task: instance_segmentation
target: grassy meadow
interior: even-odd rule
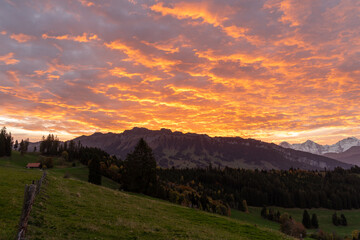
[[[68,163],[54,157],[55,167],[48,170],[48,183],[43,194],[36,201],[31,216],[28,235],[29,239],[187,239],[290,239],[279,232],[280,224],[264,219],[260,215],[261,208],[249,207],[249,214],[232,209],[232,218],[217,215],[176,205],[160,200],[141,195],[118,191],[119,185],[108,178],[103,178],[103,186],[98,186],[87,183],[88,169],[79,163]],[[0,239],[14,239],[18,222],[20,217],[25,184],[29,184],[32,180],[40,178],[42,172],[37,169],[30,170],[24,168],[28,162],[37,162],[40,156],[34,153],[21,156],[18,152],[14,152],[11,158],[0,158],[0,192]],[[340,226],[336,227],[332,225],[331,216],[335,211],[324,209],[309,209],[309,214],[316,213],[318,217],[320,228],[327,232],[335,232],[341,236],[350,236],[352,231],[360,227],[360,210],[353,210],[339,211],[338,214],[344,213],[348,222],[348,227]],[[287,212],[297,220],[301,222],[303,209],[288,209],[273,207],[282,213]]]
[[[37,197],[29,222],[28,239],[292,239],[275,230],[260,227],[250,223],[172,204],[167,202],[141,195],[123,192],[111,189],[117,187],[116,183],[108,179],[103,180],[106,186],[98,186],[87,183],[87,168],[80,165],[73,167],[64,164],[48,170],[48,182],[42,194]],[[0,158],[0,174],[2,178],[0,186],[0,191],[10,193],[0,195],[0,239],[13,239],[16,233],[17,226],[20,216],[23,198],[24,185],[41,176],[42,172],[36,169],[30,170],[24,168],[28,162],[36,162],[40,156],[36,154],[28,154],[22,157],[16,151],[11,158]],[[69,177],[64,179],[65,174]]]

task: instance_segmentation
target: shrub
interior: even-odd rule
[[[297,222],[289,217],[288,214],[284,214],[280,216],[280,219],[281,223],[280,228],[281,232],[294,237],[301,238],[306,237],[306,230],[304,226],[301,223]]]
[[[42,157],[40,160],[41,166],[43,169],[48,168],[52,168],[54,167],[54,163],[52,158],[50,157]]]

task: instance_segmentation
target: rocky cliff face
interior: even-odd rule
[[[153,150],[159,166],[167,168],[172,167],[180,168],[207,167],[210,163],[214,166],[258,169],[288,169],[292,167],[304,169],[331,169],[337,166],[348,168],[351,166],[326,157],[284,148],[273,144],[267,143],[252,139],[244,139],[237,137],[211,137],[204,135],[189,133],[173,132],[167,129],[163,129],[154,131],[143,128],[135,128],[119,134],[109,133],[104,134],[100,133],[95,133],[89,136],[82,136],[73,140],[79,141],[85,146],[98,147],[106,151],[110,154],[125,159],[127,154],[132,151],[135,145],[140,138],[144,138]]]

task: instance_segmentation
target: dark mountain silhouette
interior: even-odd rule
[[[345,168],[351,167],[350,165],[322,156],[312,154],[291,149],[286,149],[274,144],[252,139],[245,139],[238,137],[211,137],[201,134],[174,132],[168,129],[154,130],[150,130],[143,128],[135,128],[131,130],[127,130],[120,134],[110,133],[105,134],[101,133],[95,133],[89,136],[83,136],[73,139],[79,141],[85,146],[101,148],[110,154],[125,159],[127,154],[133,150],[135,145],[140,138],[144,138],[154,152],[158,165],[165,168],[175,167],[178,168],[206,167],[211,164],[214,166],[241,168],[260,169],[285,169],[294,168],[320,170],[325,168],[332,169],[338,166]]]
[[[335,159],[342,162],[346,163],[360,166],[360,146],[354,146],[352,147],[346,151],[341,153],[326,153],[324,156]]]

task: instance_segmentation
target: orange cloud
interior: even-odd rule
[[[0,62],[2,62],[7,65],[17,64],[20,61],[18,60],[13,58],[14,54],[15,53],[11,52],[5,55],[1,56],[0,57]]]
[[[156,1],[152,3],[136,1],[103,1],[101,5],[94,1],[79,0],[77,4],[70,4],[66,1],[44,2],[40,0],[34,7],[18,3],[16,8],[0,9],[6,31],[1,32],[0,75],[0,125],[5,125],[26,136],[31,131],[37,134],[53,131],[66,138],[95,131],[107,131],[118,132],[136,126],[158,129],[164,127],[179,131],[204,133],[214,136],[237,136],[257,138],[267,141],[300,141],[308,139],[332,143],[344,137],[354,135],[360,137],[360,111],[358,105],[360,97],[359,32],[357,28],[359,4],[346,0],[330,2],[326,0],[297,2],[293,0],[239,1]],[[31,41],[31,37],[12,32],[25,32],[48,41]],[[34,16],[38,17],[38,22],[28,21]],[[42,29],[54,29],[50,32],[44,33]],[[14,44],[14,40],[26,44]]]
[[[164,4],[160,2],[150,7],[153,11],[161,13],[163,15],[171,15],[180,19],[185,19],[189,18],[194,20],[201,19],[203,20],[203,22],[211,24],[215,26],[219,26],[224,21],[228,19],[227,17],[221,14],[216,14],[212,13],[209,9],[209,5],[206,1],[198,3],[184,2],[180,2],[176,3],[171,7],[164,7]]]
[[[35,37],[33,36],[28,35],[21,33],[19,34],[12,34],[10,37],[10,38],[15,40],[20,43],[28,42],[29,41],[35,39]]]
[[[168,68],[167,67],[175,65],[178,62],[171,60],[164,58],[166,57],[159,56],[155,56],[151,54],[148,54],[144,53],[140,50],[125,44],[125,43],[119,40],[108,43],[105,43],[105,46],[111,49],[115,50],[119,50],[123,52],[129,57],[126,61],[133,61],[137,63],[137,64],[141,64],[145,66],[150,68],[154,67],[158,67],[164,69]]]
[[[79,0],[81,4],[88,7],[95,6],[94,2],[86,0]]]
[[[150,8],[152,11],[161,13],[163,16],[170,15],[176,18],[181,19],[202,20],[202,23],[207,23],[215,26],[216,27],[221,27],[226,34],[234,38],[246,37],[247,28],[239,27],[233,25],[224,27],[223,23],[230,18],[227,17],[230,15],[235,14],[235,11],[229,7],[224,7],[218,8],[216,12],[210,9],[209,2],[204,1],[202,2],[179,2],[174,4],[170,7],[166,7],[161,1],[156,4],[151,6]]]
[[[95,34],[82,33],[84,34],[76,36],[66,35],[52,36],[47,34],[43,34],[42,37],[44,39],[48,39],[65,40],[69,40],[82,43],[85,42],[89,42],[93,40],[99,40],[98,36]]]

